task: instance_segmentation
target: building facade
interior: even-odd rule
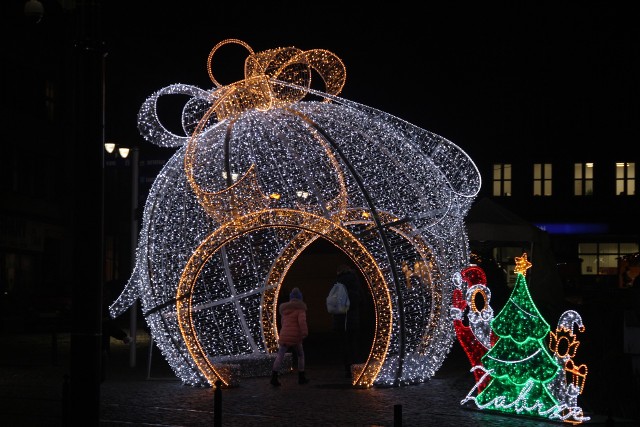
[[[596,154],[588,159],[581,153],[554,156],[544,160],[526,156],[514,156],[513,160],[500,163],[486,162],[479,165],[483,175],[483,195],[490,198],[548,233],[561,277],[567,287],[622,287],[625,261],[639,251],[639,238],[638,215],[640,211],[640,200],[637,194],[637,178],[638,156],[634,150],[621,150],[608,155]]]

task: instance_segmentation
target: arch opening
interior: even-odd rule
[[[352,265],[358,276],[360,289],[358,339],[356,343],[356,363],[364,363],[373,343],[375,328],[375,311],[374,302],[364,276],[345,252],[321,236],[304,250],[291,266],[284,279],[278,299],[278,305],[288,300],[288,292],[294,287],[300,288],[308,307],[307,321],[309,328],[309,335],[305,341],[305,352],[306,358],[309,362],[342,367],[343,362],[338,333],[332,330],[333,323],[332,315],[326,311],[326,298],[332,285],[335,281],[337,268],[342,264]],[[278,316],[278,331],[280,325]]]
[[[226,244],[252,231],[262,229],[291,229],[300,231],[280,252],[275,259],[268,276],[260,290],[261,299],[260,314],[264,344],[267,352],[272,353],[277,349],[277,298],[284,279],[292,264],[304,250],[308,246],[321,235],[338,247],[351,258],[364,276],[374,301],[376,317],[376,328],[372,347],[367,360],[354,375],[353,385],[360,387],[371,387],[383,364],[391,336],[392,318],[392,307],[388,284],[375,259],[361,243],[346,229],[328,219],[304,212],[285,209],[271,209],[250,214],[237,221],[228,224],[211,233],[194,252],[183,271],[176,294],[176,304],[178,324],[187,349],[200,372],[212,386],[219,378],[225,386],[230,384],[228,373],[214,365],[199,338],[193,310],[193,292],[199,277],[210,259],[224,249]]]

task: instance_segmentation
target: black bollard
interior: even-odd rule
[[[222,395],[221,391],[222,383],[219,379],[215,382],[214,399],[214,427],[222,427],[222,416],[221,412],[222,408]]]
[[[62,405],[62,426],[70,426],[70,413],[69,415],[70,409],[70,375],[65,373],[63,382],[62,393],[62,397],[61,401]]]
[[[397,404],[395,405],[394,406],[394,427],[401,427],[402,425],[402,406],[401,404]]]
[[[615,422],[613,418],[613,413],[612,409],[609,409],[607,412],[607,418],[605,422],[605,426],[607,427],[611,427],[615,426]]]

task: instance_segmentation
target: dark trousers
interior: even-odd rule
[[[359,355],[359,331],[355,329],[348,330],[339,330],[335,331],[342,356],[342,361],[344,364],[346,370],[350,371],[350,365],[357,363],[361,363]]]

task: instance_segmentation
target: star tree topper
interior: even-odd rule
[[[530,268],[531,268],[532,264],[528,261],[526,253],[523,253],[522,257],[515,257],[515,261],[516,265],[514,271],[516,274],[519,273],[523,274],[523,276],[526,276],[526,270]]]

